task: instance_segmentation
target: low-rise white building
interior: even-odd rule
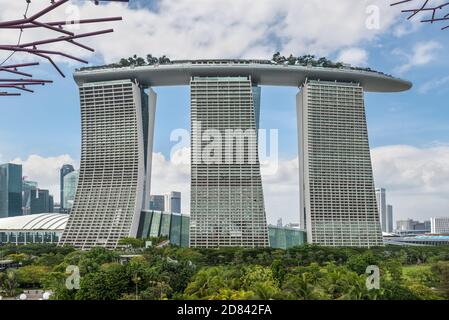
[[[431,233],[434,234],[449,234],[449,217],[441,217],[437,218],[431,218]]]
[[[41,243],[58,243],[61,235],[67,223],[69,215],[63,214],[47,213],[49,214],[39,214],[23,216],[4,218],[0,219],[0,244],[11,243],[18,245],[20,244]]]

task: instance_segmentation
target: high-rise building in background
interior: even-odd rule
[[[168,193],[164,195],[164,206],[165,210],[162,210],[171,213],[181,213],[181,193],[172,191],[173,192]]]
[[[181,213],[181,193],[173,191],[162,195],[151,195],[150,198],[150,207],[149,205],[150,210],[165,212],[170,213]]]
[[[22,207],[23,215],[27,215],[31,214],[31,191],[33,190],[37,190],[38,186],[38,182],[23,180],[22,185]]]
[[[386,189],[382,188],[376,188],[376,201],[381,223],[382,231],[388,233],[392,233],[394,229],[393,205],[387,204],[387,193]]]
[[[75,199],[67,225],[60,241],[60,245],[71,245],[78,248],[87,249],[97,246],[116,248],[120,239],[127,237],[136,237],[142,210],[148,209],[149,203],[151,169],[156,95],[152,89],[147,90],[135,81],[129,80],[106,81],[80,84],[82,140],[81,162],[78,185]]]
[[[47,212],[52,213],[54,213],[55,212],[54,207],[55,203],[54,205],[54,197],[53,195],[49,195],[49,211]]]
[[[387,214],[387,208],[386,193],[386,189],[382,188],[377,188],[376,191],[376,198],[378,211],[379,213],[382,230],[383,232],[387,232],[387,223],[388,219]]]
[[[386,232],[388,233],[392,233],[394,229],[393,220],[394,219],[393,214],[393,206],[391,205],[387,205],[387,227]]]
[[[437,218],[431,218],[431,233],[436,234],[449,234],[449,217],[441,217]]]
[[[307,232],[308,242],[328,246],[349,246],[366,247],[383,245],[379,214],[377,210],[364,104],[364,89],[359,83],[352,83],[317,81],[306,81],[297,97],[300,161],[300,197],[301,223]]]
[[[67,208],[65,208],[64,193],[65,186],[64,185],[64,177],[68,174],[74,171],[75,171],[73,165],[68,164],[64,164],[60,170],[60,210],[63,211]]]
[[[49,194],[49,190],[41,189],[33,189],[30,191],[31,195],[31,199],[30,214],[52,213],[54,210],[54,203],[53,198],[54,197]]]
[[[151,195],[150,198],[150,207],[149,205],[150,210],[165,212],[165,196],[163,195]]]
[[[220,247],[269,247],[269,242],[259,159],[258,154],[257,132],[260,107],[260,88],[253,84],[251,77],[191,77],[191,86],[192,155],[191,170],[191,207],[190,246],[195,247],[215,248]]]
[[[64,183],[63,182],[64,187],[63,192],[63,203],[61,203],[61,208],[69,212],[72,209],[75,198],[76,191],[78,183],[79,175],[79,171],[74,171],[65,175],[63,179]]]
[[[9,163],[0,165],[0,218],[19,216],[22,215],[22,166],[14,164]]]

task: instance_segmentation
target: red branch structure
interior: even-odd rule
[[[426,23],[431,23],[447,21],[449,22],[449,1],[436,6],[434,5],[432,6],[431,0],[404,0],[398,2],[392,3],[391,6],[403,5],[408,3],[414,5],[418,2],[418,5],[410,9],[405,9],[401,11],[404,13],[408,13],[410,14],[407,19],[409,20],[411,19],[420,13],[431,13],[431,17],[420,21]],[[449,25],[448,25],[441,28],[442,30],[449,29]]]
[[[43,80],[33,79],[31,74],[20,71],[19,68],[34,66],[39,65],[39,63],[25,63],[27,64],[4,65],[0,67],[0,71],[22,76],[29,78],[25,79],[21,78],[11,79],[0,79],[0,90],[5,89],[11,90],[12,89],[33,93],[34,91],[28,88],[28,86],[43,85],[54,82],[50,80]],[[22,94],[18,92],[12,93],[8,92],[0,91],[0,96],[19,96]]]
[[[20,30],[21,34],[24,30],[38,28],[47,29],[60,34],[60,37],[53,37],[45,39],[41,39],[26,43],[21,43],[20,38],[16,44],[0,44],[0,51],[7,51],[11,52],[10,56],[0,65],[0,72],[4,72],[18,76],[28,77],[30,79],[0,79],[0,88],[21,90],[19,91],[34,92],[27,86],[38,85],[42,85],[53,82],[48,80],[32,80],[32,74],[18,70],[19,68],[39,65],[39,63],[34,63],[11,65],[7,66],[3,64],[14,54],[19,52],[46,59],[57,71],[62,77],[66,77],[54,60],[55,55],[83,63],[88,63],[87,61],[69,54],[62,51],[48,50],[41,46],[53,43],[65,43],[76,46],[94,53],[94,49],[78,42],[79,39],[96,36],[113,32],[113,29],[105,29],[93,32],[76,34],[63,28],[70,25],[92,24],[116,21],[122,20],[122,17],[112,17],[93,19],[87,19],[76,21],[42,21],[45,15],[70,1],[68,0],[49,0],[49,5],[40,11],[28,17],[26,13],[22,19],[7,21],[0,21],[0,29],[15,29]],[[129,0],[86,0],[92,1],[97,5],[101,2],[129,2]],[[4,92],[0,91],[0,96],[17,96],[21,94],[17,92]],[[27,6],[27,11],[32,0],[26,0]]]

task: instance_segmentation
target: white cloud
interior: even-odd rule
[[[60,195],[59,176],[59,171],[63,164],[72,164],[77,167],[76,161],[72,159],[69,155],[62,155],[54,157],[44,157],[37,155],[30,155],[27,159],[23,160],[18,157],[10,162],[23,165],[23,176],[27,177],[27,180],[36,181],[41,189],[49,189],[51,194],[54,196],[55,202],[59,202]]]
[[[350,64],[354,66],[364,66],[368,64],[368,53],[366,50],[359,48],[348,48],[341,51],[337,59],[337,61],[346,63]]]
[[[275,224],[278,219],[282,218],[284,224],[292,222],[299,222],[299,162],[298,158],[290,160],[283,160],[279,161],[279,170],[273,175],[262,175],[266,211],[268,222]]]
[[[397,37],[398,38],[408,35],[415,32],[419,30],[423,25],[420,21],[420,20],[411,21],[407,20],[404,20],[404,22],[399,24],[394,27],[393,31],[393,35]]]
[[[411,53],[405,52],[401,49],[395,49],[394,53],[405,58],[405,63],[396,69],[397,72],[401,74],[408,71],[413,68],[430,64],[436,60],[438,56],[438,51],[442,48],[441,44],[435,41],[431,40],[426,42],[420,42],[414,45]]]
[[[372,157],[376,186],[387,188],[387,193],[388,201],[392,203],[395,207],[396,213],[395,220],[407,218],[429,218],[433,216],[449,216],[449,146],[443,145],[425,148],[420,148],[404,145],[398,145],[376,148],[372,150]]]
[[[419,91],[420,93],[425,94],[426,94],[432,91],[434,93],[436,92],[434,91],[438,91],[444,87],[444,89],[448,89],[447,88],[446,84],[449,83],[449,76],[446,76],[446,77],[430,80],[420,86]]]
[[[256,3],[252,0],[235,0],[221,1],[199,0],[159,0],[157,10],[141,9],[130,9],[122,4],[112,3],[98,7],[89,2],[82,2],[80,9],[80,19],[97,17],[116,16],[123,16],[124,21],[94,25],[84,25],[81,31],[89,31],[113,27],[116,33],[80,40],[85,44],[93,46],[106,62],[116,61],[120,58],[134,54],[144,55],[148,53],[159,55],[165,54],[173,58],[244,57],[267,58],[276,50],[280,50],[287,54],[313,53],[318,54],[330,54],[346,47],[352,47],[366,40],[372,40],[378,35],[388,30],[400,13],[383,0],[339,0],[338,5],[332,0],[284,0],[280,1],[260,0]],[[20,18],[24,10],[24,3],[18,1],[0,0],[0,20]],[[379,29],[367,29],[366,22],[369,17],[366,10],[372,4],[380,9],[381,23]],[[25,30],[23,38],[24,43],[30,41],[33,37],[54,34],[51,30]],[[62,7],[49,15],[48,19],[64,20],[72,18],[72,12],[66,12]],[[1,32],[0,42],[13,43],[17,40],[17,32]],[[88,57],[91,53],[65,43],[65,50],[69,49],[70,54]],[[32,1],[31,13],[48,3]],[[50,45],[49,48],[61,48],[61,45]]]
[[[163,194],[172,191],[177,191],[182,193],[182,205],[181,212],[190,213],[190,167],[189,160],[190,158],[188,149],[180,149],[174,153],[171,160],[165,158],[163,154],[159,153],[154,153],[153,156],[152,175],[151,182],[151,194]]]

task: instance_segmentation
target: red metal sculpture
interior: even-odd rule
[[[113,17],[94,19],[88,19],[76,21],[40,21],[44,16],[70,0],[50,0],[50,4],[42,10],[28,17],[27,14],[32,0],[26,0],[27,5],[23,19],[7,21],[0,21],[0,29],[15,29],[20,30],[19,38],[16,44],[0,44],[0,51],[8,51],[12,53],[0,63],[0,72],[4,72],[16,75],[27,77],[29,79],[0,79],[0,88],[21,90],[19,91],[34,92],[26,86],[37,85],[42,85],[53,82],[48,80],[36,80],[32,79],[32,74],[20,71],[19,68],[39,65],[39,63],[33,63],[10,65],[4,65],[15,53],[20,52],[43,58],[49,61],[62,77],[66,77],[53,59],[56,56],[60,56],[83,63],[88,63],[87,61],[61,51],[47,50],[41,47],[47,44],[61,42],[77,46],[90,51],[94,52],[94,49],[82,44],[77,41],[78,39],[90,37],[113,32],[113,29],[106,29],[93,32],[77,34],[68,30],[64,30],[64,26],[108,22],[122,20],[122,17]],[[26,43],[21,43],[22,34],[25,30],[34,28],[44,28],[62,34],[62,36],[39,40]],[[92,1],[97,5],[101,2],[127,2],[130,0],[86,0]],[[17,96],[21,94],[17,92],[4,92],[0,91],[0,96]]]
[[[402,10],[403,13],[410,13],[410,16],[406,19],[410,20],[411,19],[420,13],[432,13],[431,17],[423,20],[420,22],[427,23],[432,23],[445,21],[449,21],[449,1],[438,5],[432,5],[432,0],[404,0],[398,2],[392,3],[391,6],[403,5],[407,3],[414,4],[418,3],[419,5],[416,7],[409,9]],[[449,25],[440,28],[443,30],[448,29]]]
[[[44,85],[47,83],[52,83],[52,80],[41,80],[33,79],[31,74],[20,71],[19,72],[19,68],[39,65],[39,63],[28,63],[26,64],[7,65],[0,66],[0,71],[11,73],[16,75],[20,75],[26,77],[30,77],[27,79],[21,79],[23,78],[15,79],[0,79],[0,89],[2,88],[11,89],[15,89],[28,92],[35,92],[27,87],[29,86],[38,85]],[[21,94],[19,93],[0,92],[0,96],[18,96]]]

